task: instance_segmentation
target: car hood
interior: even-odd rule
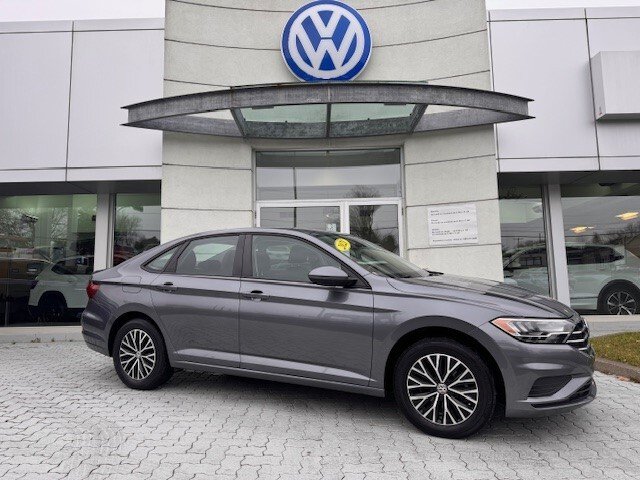
[[[389,283],[398,290],[408,293],[430,295],[450,295],[458,298],[471,300],[481,294],[483,304],[490,304],[495,308],[506,313],[522,316],[541,314],[540,309],[549,317],[571,317],[576,314],[571,308],[551,298],[536,294],[528,290],[518,287],[495,281],[441,274],[423,277],[402,279],[389,279]],[[521,307],[515,308],[514,302]]]

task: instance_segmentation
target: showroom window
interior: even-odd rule
[[[85,287],[93,270],[95,237],[96,195],[35,195],[31,196],[0,196],[0,326],[78,323],[80,314],[87,301]]]
[[[256,152],[256,179],[258,200],[293,200],[316,199],[363,198],[401,197],[400,149],[382,149],[378,150],[359,150],[272,152]]]
[[[619,183],[602,184],[562,185],[562,205],[571,306],[579,310],[590,311],[598,310],[604,314],[635,314],[640,312],[640,185]]]
[[[113,262],[114,266],[142,252],[160,244],[160,194],[116,194],[115,207],[116,212],[115,221],[113,255]]]
[[[402,199],[400,149],[377,149],[373,150],[342,150],[320,151],[256,152],[256,176],[257,220],[259,226],[274,228],[301,228],[354,234],[380,245],[396,254],[401,252]]]
[[[547,243],[543,214],[543,204],[541,186],[501,186],[499,192],[500,215],[504,278],[506,283],[519,286],[540,294],[550,295]]]

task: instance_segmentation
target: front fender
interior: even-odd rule
[[[427,328],[451,330],[452,335],[459,334],[469,337],[479,343],[495,361],[501,372],[503,378],[512,376],[511,367],[506,357],[492,337],[476,325],[457,318],[439,315],[429,316],[428,315],[410,319],[392,327],[378,324],[374,324],[374,334],[371,381],[369,385],[375,388],[384,388],[384,382],[388,359],[394,347],[406,336],[418,330]]]

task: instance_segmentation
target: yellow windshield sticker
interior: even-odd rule
[[[342,252],[348,251],[351,249],[351,245],[349,241],[347,239],[341,238],[337,238],[334,243],[336,249]]]

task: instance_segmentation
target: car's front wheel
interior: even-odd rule
[[[156,327],[148,321],[143,319],[134,319],[123,325],[118,331],[115,336],[112,355],[116,372],[124,384],[133,389],[150,390],[158,387],[168,381],[174,371],[170,365],[163,339]]]
[[[434,338],[419,341],[403,352],[397,360],[394,371],[394,394],[401,410],[412,423],[427,434],[449,438],[462,438],[474,434],[484,426],[492,417],[496,402],[496,390],[491,372],[482,359],[471,349],[448,338]]]

